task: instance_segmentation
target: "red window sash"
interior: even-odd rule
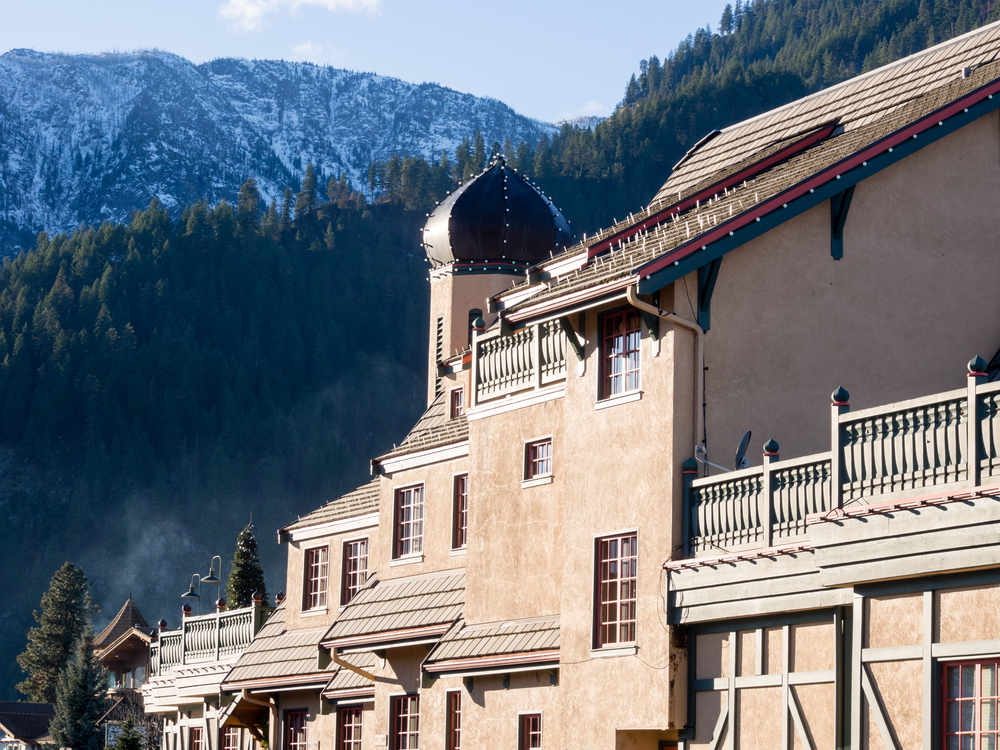
[[[603,318],[602,355],[602,397],[606,398],[639,389],[640,347],[641,340],[640,317],[638,311],[623,311],[616,314],[609,314]]]
[[[223,730],[221,746],[223,750],[238,750],[239,746],[239,732],[238,728],[232,727],[228,727]]]
[[[189,731],[189,742],[190,750],[202,750],[203,744],[202,728],[198,727],[192,727]]]
[[[368,539],[347,541],[344,545],[343,580],[341,604],[347,605],[367,579],[368,571]]]
[[[422,550],[423,524],[423,486],[397,490],[396,515],[396,542],[395,557],[400,557],[411,554],[419,554]]]
[[[943,706],[942,729],[943,738],[942,747],[946,750],[996,748],[1000,738],[1000,725],[997,714],[1000,697],[998,686],[1000,679],[1000,659],[993,658],[974,662],[949,663],[942,666],[942,686]]]
[[[461,691],[452,691],[447,694],[447,727],[446,750],[461,750]]]
[[[550,438],[546,440],[528,444],[527,453],[525,479],[531,479],[540,476],[544,476],[552,473],[552,442]]]
[[[320,547],[306,550],[306,593],[304,605],[304,609],[309,610],[326,607],[327,603],[328,575],[329,563],[329,552],[327,547]]]
[[[597,588],[596,639],[598,647],[612,644],[635,642],[637,536],[632,534],[598,539],[597,562]]]
[[[285,714],[286,727],[285,736],[285,750],[306,750],[307,746],[306,735],[306,711],[290,711]]]
[[[451,406],[450,415],[453,420],[464,415],[464,387],[462,387],[451,390]]]
[[[417,750],[419,746],[419,695],[406,695],[404,696],[397,696],[393,699],[392,726],[392,750]]]
[[[521,750],[534,750],[542,747],[541,718],[541,714],[525,714],[521,716]]]
[[[467,540],[468,487],[468,474],[455,477],[454,499],[455,497],[453,547],[457,549],[466,546]]]
[[[338,731],[339,735],[338,750],[362,750],[362,731],[363,715],[361,707],[340,708],[339,725]]]

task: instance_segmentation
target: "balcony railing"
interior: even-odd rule
[[[476,337],[475,344],[476,404],[516,393],[538,388],[565,380],[567,368],[567,338],[560,321],[551,321],[526,327],[512,334],[502,335],[500,330]]]
[[[986,383],[984,361],[971,361],[968,388],[850,413],[847,392],[840,388],[833,395],[831,435],[834,441],[830,452],[792,460],[778,461],[778,444],[768,441],[761,467],[696,479],[696,463],[690,459],[685,465],[684,538],[687,555],[709,556],[807,539],[806,517],[851,505],[927,493],[928,488],[949,486],[955,489],[979,486],[985,478],[1000,478],[1000,383]],[[969,403],[976,407],[970,414]]]
[[[205,615],[184,618],[181,629],[171,631],[160,631],[158,640],[151,645],[151,676],[161,675],[179,666],[228,659],[239,655],[250,643],[272,610],[260,604],[256,604],[251,607]]]

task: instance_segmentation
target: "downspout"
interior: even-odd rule
[[[704,400],[704,383],[702,373],[704,358],[704,332],[698,324],[687,320],[671,312],[665,311],[638,298],[637,283],[626,287],[626,299],[631,306],[649,313],[692,332],[695,337],[694,378],[694,436],[693,447],[700,446],[704,430],[702,404]]]

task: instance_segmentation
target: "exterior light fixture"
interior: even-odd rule
[[[189,600],[193,599],[198,601],[198,610],[200,614],[200,594],[201,578],[199,574],[195,573],[192,576],[188,591],[180,596],[183,599]],[[194,583],[196,577],[198,580],[198,592],[195,592]]]

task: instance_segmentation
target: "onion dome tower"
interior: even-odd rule
[[[534,186],[507,165],[502,156],[495,156],[483,172],[449,195],[431,214],[423,230],[423,245],[430,265],[431,294],[429,358],[428,403],[432,401],[441,389],[436,364],[471,343],[471,322],[481,316],[485,318],[486,300],[523,279],[527,269],[569,245],[573,236],[568,223],[556,206]]]

